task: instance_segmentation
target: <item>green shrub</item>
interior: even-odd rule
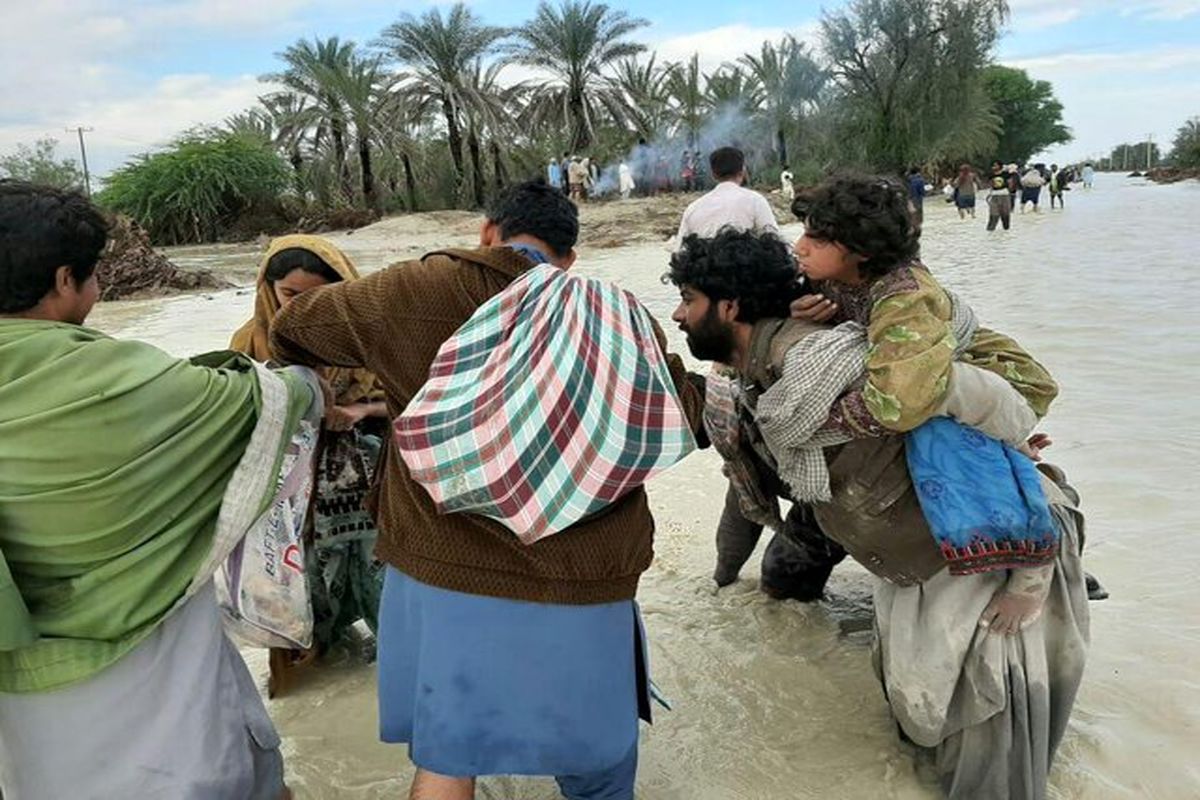
[[[1200,168],[1200,115],[1189,120],[1178,129],[1173,148],[1172,157],[1174,166],[1193,169]]]
[[[147,231],[157,244],[176,244],[215,241],[249,209],[275,203],[280,193],[287,188],[291,175],[290,169],[269,144],[256,137],[208,130],[186,134],[164,151],[140,156],[111,175],[97,200],[105,208],[134,217]]]
[[[32,147],[23,143],[17,145],[14,153],[0,157],[0,176],[63,189],[82,189],[84,185],[84,177],[75,160],[70,158],[59,159],[56,154],[58,143],[56,139],[47,137],[36,141]]]

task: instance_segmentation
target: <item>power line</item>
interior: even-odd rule
[[[85,181],[85,190],[88,197],[91,198],[90,181],[90,177],[86,153],[86,148],[84,138],[84,133],[93,131],[93,127],[84,127],[80,126],[75,128],[65,128],[66,132],[75,132],[78,136]]]

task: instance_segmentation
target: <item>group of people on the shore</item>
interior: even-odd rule
[[[561,160],[551,159],[547,167],[547,181],[549,185],[558,188],[575,202],[583,202],[600,194],[597,190],[600,184],[601,172],[599,165],[590,158],[564,153]]]
[[[635,196],[645,197],[676,192],[688,192],[711,189],[718,179],[708,171],[708,160],[699,149],[688,146],[676,149],[661,145],[651,145],[643,138],[629,152],[614,165],[604,167],[594,158],[563,153],[561,159],[550,158],[545,171],[547,183],[560,189],[576,203],[617,195],[623,200]]]
[[[651,146],[645,139],[640,139],[622,163],[629,168],[635,187],[640,187],[643,196],[681,191],[688,192],[711,188],[715,178],[707,171],[708,161],[700,149],[687,144],[680,150],[664,145]]]
[[[744,154],[720,147],[707,160],[716,187],[686,209],[666,277],[680,293],[672,318],[709,374],[689,373],[655,321],[631,293],[572,274],[579,213],[560,182],[532,181],[508,188],[485,213],[476,249],[442,249],[363,277],[330,241],[295,235],[273,241],[261,263],[253,317],[233,335],[230,352],[179,360],[140,342],[115,340],[83,325],[98,295],[94,267],[107,241],[105,220],[80,194],[0,181],[0,793],[8,800],[69,797],[287,798],[279,739],[242,659],[220,628],[230,554],[286,500],[309,504],[296,557],[279,562],[308,578],[312,644],[272,650],[270,692],[278,695],[360,618],[377,634],[379,733],[384,742],[406,743],[416,768],[412,798],[470,799],[477,775],[554,775],[565,798],[633,798],[640,719],[651,719],[651,670],[635,591],[652,558],[655,527],[643,483],[696,448],[712,446],[722,457],[729,488],[717,535],[717,585],[734,582],[765,527],[776,532],[763,563],[763,588],[775,596],[818,601],[833,567],[848,555],[875,575],[876,669],[903,738],[933,753],[942,788],[950,798],[1041,798],[1082,677],[1089,627],[1078,494],[1040,454],[1051,442],[1033,431],[1059,391],[1050,373],[1013,339],[983,326],[971,307],[941,285],[919,258],[920,227],[908,184],[877,177],[837,177],[793,198],[805,234],[788,245],[764,196],[747,189]]]
[[[1021,167],[1014,163],[1005,164],[996,159],[991,165],[986,176],[981,177],[970,164],[962,164],[954,178],[943,179],[942,192],[948,203],[953,203],[958,211],[960,219],[975,218],[976,199],[979,192],[984,192],[988,211],[987,230],[993,231],[999,223],[1006,230],[1010,229],[1013,210],[1039,212],[1042,189],[1047,189],[1051,208],[1065,208],[1065,192],[1070,190],[1070,183],[1080,182],[1089,190],[1094,184],[1095,169],[1089,162],[1076,172],[1076,168],[1069,166],[1061,168],[1056,164],[1035,163]],[[925,183],[918,167],[909,171],[910,181],[914,184],[913,197],[917,198],[915,180]]]

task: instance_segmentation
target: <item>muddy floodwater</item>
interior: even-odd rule
[[[1200,477],[1200,182],[1162,186],[1101,174],[1094,189],[1068,191],[1066,211],[1014,214],[1012,231],[985,232],[984,217],[964,222],[938,198],[928,199],[922,256],[942,281],[971,301],[984,323],[1017,338],[1053,371],[1063,390],[1043,426],[1055,442],[1047,457],[1063,466],[1082,493],[1087,522],[1086,566],[1112,591],[1111,600],[1092,604],[1092,647],[1082,692],[1052,774],[1052,798],[1200,799],[1200,534],[1196,509]],[[725,489],[716,456],[705,451],[654,481],[650,493],[658,524],[655,562],[642,581],[639,598],[650,637],[653,677],[674,705],[643,730],[638,796],[647,800],[790,800],[794,798],[936,798],[930,772],[899,739],[869,664],[870,577],[853,563],[836,569],[825,602],[808,605],[770,600],[757,590],[758,555],[745,567],[741,581],[717,593],[711,581],[715,529]],[[299,798],[394,798],[404,796],[411,773],[405,750],[376,742],[375,669],[354,646],[336,652],[300,689],[268,706],[283,735],[290,782]],[[230,332],[251,314],[253,291],[231,290],[217,294],[102,305],[90,323],[117,336],[143,338],[181,356],[226,346]],[[668,321],[676,293],[659,281],[668,256],[662,244],[644,244],[582,251],[579,271],[613,280],[637,293],[668,329],[675,350],[684,351],[682,337]],[[471,244],[472,225],[448,215],[442,225],[389,220],[351,235],[332,235],[366,272],[437,246]],[[212,267],[250,284],[260,246],[218,246],[170,250],[177,263]],[[485,779],[479,797],[537,799],[558,796],[550,780]],[[262,652],[245,651],[252,670],[265,688],[266,662]]]

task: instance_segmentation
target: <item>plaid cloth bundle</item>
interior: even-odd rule
[[[528,545],[601,510],[696,448],[648,313],[631,294],[601,281],[570,276],[551,266],[531,269],[483,306],[441,348],[425,385],[394,423],[395,442],[414,479],[428,491],[441,513],[474,513],[500,521]]]

